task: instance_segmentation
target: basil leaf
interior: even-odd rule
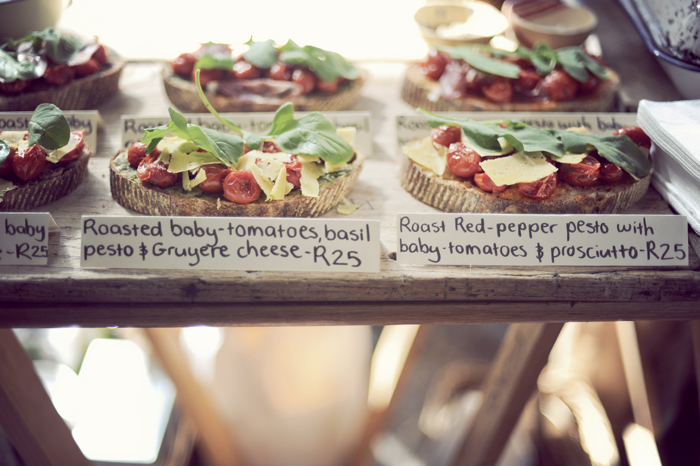
[[[246,61],[259,68],[264,69],[269,69],[278,61],[278,52],[273,40],[267,40],[263,42],[253,42],[252,39],[248,42],[249,48],[243,55]]]
[[[10,153],[10,148],[8,144],[4,141],[0,140],[0,165],[2,165],[6,160]]]
[[[357,68],[346,60],[343,56],[335,52],[330,51],[326,51],[326,55],[327,59],[331,62],[340,75],[344,78],[350,80],[356,80],[359,76],[359,72]]]
[[[67,120],[59,108],[52,104],[43,103],[36,108],[28,125],[28,146],[32,147],[35,143],[48,150],[54,150],[64,146],[69,143],[71,129]]]
[[[607,72],[604,67],[597,62],[591,57],[580,47],[570,47],[557,50],[558,61],[563,67],[565,71],[580,82],[585,82],[588,78],[588,71],[602,79],[608,79]]]
[[[194,131],[194,136],[192,140],[199,146],[211,153],[221,160],[227,162],[226,165],[231,165],[236,163],[244,152],[244,145],[243,141],[239,136],[232,134],[222,133],[206,127],[190,126],[190,132]]]
[[[232,70],[236,60],[229,54],[220,53],[222,54],[206,54],[199,58],[195,64],[193,69],[219,69]]]
[[[22,60],[17,59],[11,54],[0,49],[0,82],[10,83],[18,79],[25,80],[30,80],[40,77],[46,69],[46,60],[41,60],[38,56],[32,55],[24,55]]]
[[[530,53],[530,60],[533,64],[538,72],[543,75],[547,74],[553,70],[557,63],[557,56],[553,49],[548,45],[544,43],[537,43]]]
[[[597,150],[599,155],[623,169],[638,179],[647,176],[651,171],[651,163],[647,155],[627,136],[617,136],[603,135],[557,130],[551,130],[555,136],[561,139],[565,147],[572,153],[583,153],[586,149],[586,145],[591,145]]]
[[[354,155],[354,149],[338,135],[333,124],[324,116],[317,112],[313,112],[296,121],[293,117],[293,107],[290,102],[278,108],[267,136],[275,136],[275,140],[280,148],[285,152],[291,154],[300,154],[315,155],[332,164],[340,164],[348,162]]]
[[[145,133],[140,140],[143,143],[147,145],[145,152],[149,154],[155,149],[157,145],[163,138],[177,129],[172,121],[168,123],[168,124],[153,128],[149,128],[145,130]]]
[[[448,117],[437,115],[418,107],[418,111],[427,117],[428,124],[433,128],[443,125],[460,126],[470,141],[476,146],[484,151],[497,152],[501,150],[501,146],[498,139],[502,135],[493,127],[484,125],[471,120]]]
[[[84,45],[83,43],[77,40],[63,35],[51,27],[44,30],[37,33],[36,36],[44,40],[44,44],[46,52],[53,62],[58,63],[67,63]]]
[[[510,129],[499,128],[503,133],[503,137],[517,149],[520,154],[527,152],[545,152],[560,156],[564,154],[564,145],[555,137],[546,131],[528,126],[524,127],[517,127]]]
[[[454,58],[465,60],[468,64],[481,71],[491,74],[501,76],[512,79],[516,79],[519,77],[520,67],[514,64],[504,62],[498,59],[491,58],[474,50],[472,46],[458,46],[450,49],[448,53]]]
[[[322,80],[328,82],[333,82],[340,76],[350,79],[356,79],[358,75],[357,69],[343,58],[342,56],[334,52],[327,51],[318,47],[308,45],[301,47],[294,42],[290,40],[280,48],[281,52],[279,56],[279,60],[290,64],[301,66],[306,66],[310,69]]]

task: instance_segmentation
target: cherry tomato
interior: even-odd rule
[[[316,85],[316,90],[323,93],[331,94],[337,92],[339,87],[339,80],[337,80],[330,82],[323,81],[322,79],[318,79]]]
[[[489,100],[496,103],[506,103],[511,101],[513,96],[513,90],[511,82],[507,78],[498,76],[491,84],[482,87],[482,94]]]
[[[170,63],[174,73],[188,80],[192,75],[194,68],[197,59],[194,54],[190,53],[185,53],[180,55]]]
[[[167,166],[162,162],[158,161],[159,154],[151,153],[141,161],[137,169],[137,175],[142,181],[150,183],[162,188],[172,186],[179,178],[179,173],[171,173],[167,171]]]
[[[312,92],[316,87],[317,81],[318,79],[314,73],[307,69],[300,68],[302,69],[296,69],[292,74],[292,82],[299,84],[302,88],[302,94],[308,94]]]
[[[619,182],[623,178],[625,173],[623,169],[611,162],[607,161],[602,161],[600,171],[600,177],[604,182],[609,183],[614,183]]]
[[[202,88],[206,88],[209,83],[213,81],[218,81],[223,79],[225,75],[225,70],[221,69],[201,69],[199,77]],[[193,69],[191,77],[193,83],[195,81],[195,70]]]
[[[198,185],[201,190],[208,193],[217,193],[223,191],[223,182],[226,177],[232,170],[222,164],[213,164],[211,165],[203,165],[200,169],[206,173],[207,178]]]
[[[442,125],[435,128],[431,129],[430,135],[433,143],[446,147],[448,147],[452,144],[461,141],[461,128],[458,126],[454,126]]]
[[[637,126],[626,126],[618,129],[613,133],[614,136],[623,135],[627,136],[638,146],[647,148],[651,148],[651,140],[641,128]]]
[[[300,179],[301,177],[302,164],[295,155],[291,155],[291,162],[285,164],[285,166],[287,173],[286,181],[294,185],[294,189],[299,189],[301,185]]]
[[[282,62],[277,62],[266,72],[267,76],[271,79],[281,81],[290,81],[292,78],[292,67]]]
[[[224,197],[232,202],[240,204],[247,204],[258,200],[262,194],[262,190],[255,179],[254,175],[248,170],[241,170],[237,171],[231,171],[226,177],[223,183]]]
[[[35,144],[28,149],[17,151],[12,159],[12,170],[17,177],[24,181],[28,181],[37,178],[43,171],[46,164],[46,153],[41,147]]]
[[[565,72],[556,68],[548,74],[540,83],[540,88],[544,95],[553,101],[566,101],[574,99],[579,89],[579,83],[573,78]]]
[[[16,154],[16,150],[14,147],[10,147],[10,151],[8,155],[4,161],[0,165],[0,177],[6,177],[12,173],[12,162],[15,152]]]
[[[49,84],[55,86],[63,86],[72,82],[75,77],[75,73],[72,67],[65,64],[51,64],[46,69],[43,76],[44,80]]]
[[[498,186],[491,180],[486,173],[476,173],[473,178],[476,185],[484,191],[494,193],[505,191],[507,187],[506,185]]]
[[[589,155],[584,158],[580,163],[574,164],[562,164],[559,171],[560,175],[565,182],[573,186],[584,187],[594,184],[600,178],[600,168],[601,164],[594,157]]]
[[[141,142],[135,142],[128,148],[127,156],[130,166],[134,168],[137,168],[142,160],[146,157],[146,152],[147,145]]]
[[[31,81],[17,79],[17,80],[10,82],[0,83],[0,92],[10,95],[15,95],[20,93],[30,86]]]
[[[554,193],[557,183],[557,177],[556,173],[553,173],[535,182],[525,183],[518,183],[518,191],[525,196],[534,199],[547,199]]]
[[[589,71],[587,80],[583,83],[579,82],[579,87],[581,92],[588,93],[592,92],[597,88],[600,83],[600,79]]]
[[[262,70],[255,66],[244,60],[239,60],[234,64],[233,69],[233,74],[236,79],[254,79],[259,78],[262,74]]]
[[[108,60],[108,57],[106,49],[103,45],[99,45],[98,49],[94,52],[91,58],[94,59],[101,65],[105,64]]]
[[[421,64],[421,72],[428,78],[436,81],[441,77],[447,64],[451,59],[447,53],[433,49],[428,51],[428,55],[425,60]]]
[[[93,57],[86,62],[72,67],[75,77],[79,78],[91,75],[99,71],[102,65],[97,61]]]
[[[527,70],[531,71],[534,70],[534,66],[531,61],[521,57],[514,55],[507,55],[502,58],[502,61],[513,64],[517,65],[523,70]]]
[[[447,165],[450,172],[455,175],[464,178],[471,178],[480,171],[481,156],[473,150],[467,147],[461,142],[450,144],[447,156]]]
[[[265,141],[263,142],[262,151],[264,153],[277,153],[282,152],[278,145],[273,141]]]
[[[519,75],[518,79],[516,81],[516,87],[523,91],[529,92],[534,90],[541,79],[540,75],[533,71],[525,69],[521,69]]]
[[[59,160],[58,164],[66,164],[73,161],[78,159],[82,155],[85,145],[84,138],[85,130],[78,131],[74,131],[70,133],[70,142],[68,143],[75,141],[76,145],[72,150],[68,152]]]

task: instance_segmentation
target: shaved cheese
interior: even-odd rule
[[[263,160],[256,160],[256,164],[265,175],[271,180],[276,180],[281,169],[286,169],[284,164],[276,160],[270,158]]]
[[[346,142],[352,146],[354,146],[356,134],[356,127],[344,127],[336,129],[336,133]]]
[[[221,161],[208,152],[197,152],[185,153],[179,150],[176,150],[170,154],[170,160],[167,171],[171,173],[178,173],[195,170],[199,168],[203,165],[214,164],[220,164]]]
[[[337,212],[343,215],[350,215],[360,207],[352,203],[343,197],[337,207]]]
[[[590,132],[584,127],[570,127],[566,130],[569,131],[583,134],[587,134]]]
[[[15,147],[17,148],[21,145],[27,146],[27,141],[23,139],[27,133],[26,131],[4,131],[0,133],[0,139],[6,142],[8,146]]]
[[[325,161],[325,169],[327,173],[331,173],[349,168],[347,163],[335,165],[329,163],[329,162]]]
[[[559,157],[550,154],[551,159],[556,162],[570,164],[574,164],[579,163],[589,154],[584,153],[582,154],[564,154],[563,156]]]
[[[286,179],[287,175],[286,167],[282,165],[274,182],[274,186],[269,195],[268,196],[268,200],[279,200],[284,199],[285,195],[290,192],[293,188],[293,184],[289,183]]]
[[[200,168],[197,172],[196,177],[191,180],[190,181],[190,186],[193,187],[197,186],[201,183],[205,181],[207,179],[207,175],[205,171],[201,169]]]
[[[3,198],[5,193],[12,190],[16,188],[17,186],[15,185],[10,181],[0,178],[0,200],[1,202]]]
[[[485,172],[497,186],[508,185],[512,185],[523,182],[533,182],[543,178],[557,171],[556,167],[547,161],[546,157],[539,152],[527,153],[522,158],[519,154],[483,161],[479,164]]]
[[[274,187],[274,182],[264,174],[260,168],[255,164],[253,159],[253,163],[248,164],[245,169],[249,170],[252,173],[258,184],[269,200],[271,191]]]
[[[181,177],[183,190],[186,191],[191,191],[192,189],[191,182],[190,184],[189,174],[188,172],[184,172]]]
[[[303,163],[313,163],[317,162],[322,159],[319,158],[321,157],[311,155],[301,154],[297,156],[298,160],[302,162]]]
[[[157,145],[157,149],[163,152],[168,153],[172,153],[176,151],[186,152],[193,152],[197,151],[198,147],[194,142],[186,140],[176,136],[172,135],[168,135],[163,138]]]
[[[498,138],[498,141],[501,147],[501,151],[491,151],[485,150],[476,146],[468,139],[464,133],[462,133],[462,143],[468,148],[473,150],[482,157],[487,156],[495,156],[507,154],[513,152],[514,150],[513,146],[507,141],[502,137]]]
[[[302,195],[310,197],[318,197],[320,188],[318,178],[325,174],[325,167],[323,164],[309,163],[302,163],[302,167],[300,181]]]
[[[446,156],[447,148],[440,146],[440,149],[436,149],[432,142],[431,138],[427,137],[418,142],[412,143],[403,147],[403,152],[412,160],[422,166],[429,169],[439,176],[443,175],[446,167]]]

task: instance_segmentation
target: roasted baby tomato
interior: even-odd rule
[[[541,79],[540,75],[534,71],[525,69],[521,69],[518,77],[515,83],[516,87],[521,90],[526,92],[530,92],[534,90]]]
[[[534,199],[538,199],[540,200],[549,198],[554,192],[557,185],[557,173],[553,173],[535,182],[525,183],[518,183],[518,191],[524,196]]]
[[[147,182],[162,188],[172,186],[179,178],[179,173],[171,173],[167,171],[167,166],[162,162],[158,161],[159,154],[151,153],[141,161],[137,169],[137,175],[142,182]]]
[[[41,147],[35,144],[31,147],[26,149],[17,151],[12,158],[12,170],[17,177],[24,181],[28,181],[37,178],[43,171],[46,164],[46,153]]]
[[[462,129],[458,126],[454,126],[442,125],[435,128],[431,129],[430,135],[433,143],[446,147],[448,147],[454,143],[461,142]]]
[[[579,82],[579,88],[581,92],[588,93],[593,92],[597,88],[600,83],[600,79],[592,73],[588,72],[588,79],[584,82]]]
[[[274,80],[283,81],[289,81],[292,79],[292,75],[293,71],[292,67],[282,62],[278,62],[273,64],[271,68],[266,72],[267,77]]]
[[[499,186],[494,183],[486,173],[476,173],[473,178],[476,185],[484,191],[494,193],[504,192],[508,185]]]
[[[9,153],[4,161],[0,162],[0,177],[6,177],[12,173],[12,160],[16,152],[16,148],[10,146]]]
[[[101,67],[101,65],[95,58],[91,58],[83,63],[72,67],[76,78],[79,78],[91,75],[99,71]]]
[[[611,162],[607,161],[601,161],[600,176],[601,180],[607,183],[615,183],[621,181],[625,174],[624,170],[615,164]]]
[[[462,178],[471,178],[480,171],[481,156],[473,150],[467,147],[461,142],[450,144],[447,155],[447,166],[450,172],[455,175]]]
[[[293,82],[301,86],[302,89],[301,94],[308,94],[313,92],[316,87],[318,79],[314,73],[307,69],[300,68],[302,69],[296,69],[292,74],[292,82]]]
[[[96,60],[100,65],[102,65],[106,63],[108,59],[108,55],[106,49],[103,45],[99,45],[98,49],[94,52],[91,58]]]
[[[638,146],[646,148],[651,148],[651,140],[647,134],[638,126],[625,126],[616,130],[613,134],[614,136],[623,135],[627,136]]]
[[[0,82],[0,92],[10,95],[15,95],[20,93],[24,91],[31,83],[31,81],[17,79],[11,82]]]
[[[233,65],[233,74],[236,79],[256,79],[261,77],[262,73],[261,69],[242,59],[240,59]]]
[[[85,130],[78,131],[74,131],[70,133],[70,139],[69,144],[75,144],[75,147],[64,155],[58,162],[60,164],[66,164],[73,161],[77,160],[82,154],[85,147],[84,137],[85,133]]]
[[[421,63],[421,72],[428,78],[436,81],[440,78],[444,71],[447,64],[451,59],[447,53],[433,49],[428,52],[428,55],[425,60]]]
[[[326,93],[331,94],[337,92],[339,85],[339,80],[337,79],[333,81],[329,82],[325,81],[321,79],[318,79],[316,85],[316,90],[322,93]]]
[[[218,193],[223,191],[223,181],[230,172],[232,170],[222,164],[212,164],[210,165],[202,165],[199,170],[203,170],[206,175],[206,179],[198,185],[201,190],[208,193]]]
[[[225,70],[221,69],[200,69],[199,80],[200,78],[200,84],[204,89],[211,81],[218,81],[223,79],[225,75]],[[191,77],[192,81],[195,82],[195,76],[196,70],[193,69]]]
[[[197,59],[194,54],[190,53],[185,53],[180,55],[170,63],[174,73],[188,80],[192,75],[194,68]]]
[[[263,142],[262,151],[264,153],[277,153],[282,152],[278,145],[273,141],[265,141]]]
[[[51,64],[46,69],[43,75],[44,80],[49,84],[55,86],[63,86],[68,84],[74,80],[75,74],[73,68],[65,64]]]
[[[285,163],[286,173],[287,171],[286,181],[292,184],[295,187],[292,189],[299,189],[301,185],[301,181],[300,180],[301,176],[302,164],[298,159],[296,155],[291,155],[291,162]]]
[[[582,187],[590,186],[596,182],[600,177],[600,167],[601,165],[595,157],[588,155],[580,163],[572,164],[561,164],[559,171],[561,178],[567,183],[573,186]]]
[[[489,100],[496,103],[506,103],[511,101],[513,96],[513,88],[509,79],[499,76],[491,83],[483,87],[482,88],[482,94]]]
[[[127,152],[127,158],[129,163],[132,168],[137,168],[142,160],[146,157],[146,151],[147,145],[141,142],[134,142],[129,148]]]
[[[573,78],[565,72],[556,68],[548,74],[540,83],[540,89],[544,95],[548,97],[550,100],[558,102],[571,100],[575,98],[579,88],[579,83]]]
[[[247,204],[258,200],[262,194],[262,190],[255,179],[254,175],[248,170],[240,170],[236,171],[231,171],[224,180],[223,185],[224,197],[232,202],[240,204]]]

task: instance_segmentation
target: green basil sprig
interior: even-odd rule
[[[290,39],[286,44],[282,46],[279,60],[294,65],[307,66],[322,80],[328,82],[333,82],[340,76],[350,80],[358,79],[359,73],[357,69],[338,53],[329,51],[313,46],[308,45],[301,47]]]
[[[43,75],[47,65],[45,60],[40,60],[38,56],[23,56],[22,61],[12,54],[0,49],[0,82],[10,83],[18,79],[23,80],[29,80],[37,78]]]
[[[249,46],[249,48],[243,55],[246,61],[259,68],[264,69],[269,69],[277,62],[279,53],[274,44],[274,40],[269,39],[263,42],[255,42],[251,39],[245,44]]]
[[[55,63],[67,63],[80,50],[85,46],[80,40],[67,36],[52,28],[47,28],[43,30],[31,32],[22,38],[14,40],[8,40],[3,46],[4,49],[9,51],[18,52],[21,44],[31,43],[30,50],[22,50],[22,52],[36,54],[45,53]]]
[[[0,165],[2,165],[6,160],[10,153],[10,148],[8,144],[4,141],[0,140]]]
[[[480,49],[473,46],[464,45],[460,46],[442,48],[453,58],[458,59],[462,59],[470,65],[478,70],[495,75],[515,79],[519,78],[520,66],[513,64],[504,62],[500,60],[489,57],[479,52]]]
[[[45,149],[54,150],[67,145],[70,139],[70,125],[60,109],[53,104],[43,103],[37,107],[30,120],[28,126],[28,146],[32,147],[35,143]]]

